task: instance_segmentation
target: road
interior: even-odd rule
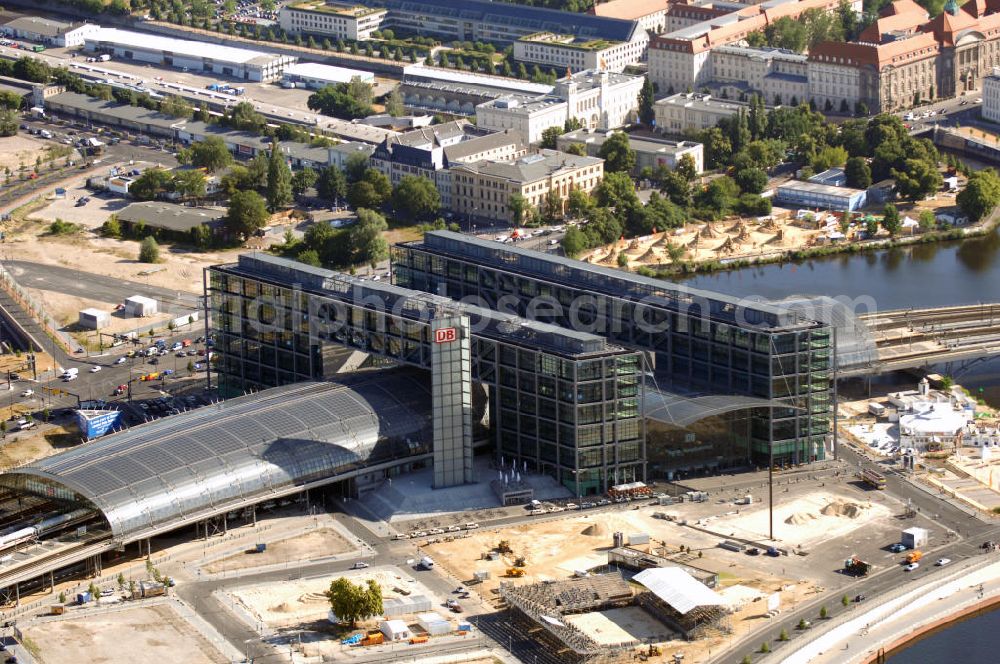
[[[133,295],[139,294],[155,298],[160,303],[161,309],[169,313],[180,314],[201,309],[201,297],[195,294],[152,286],[137,282],[122,280],[91,273],[84,274],[74,269],[58,266],[19,260],[6,260],[1,263],[21,286],[31,288],[93,299],[109,303],[118,303]]]
[[[920,489],[881,463],[875,463],[859,454],[848,445],[841,445],[840,458],[853,467],[875,468],[887,478],[887,493],[904,502],[909,501],[912,507],[958,533],[960,537],[943,544],[936,543],[926,554],[925,562],[914,572],[905,572],[900,565],[893,565],[868,577],[859,579],[850,585],[836,592],[820,595],[816,599],[780,616],[764,630],[758,630],[731,645],[710,660],[714,664],[720,664],[741,661],[746,654],[756,662],[768,656],[757,652],[761,643],[769,642],[774,649],[794,648],[797,636],[804,633],[797,628],[801,619],[816,623],[819,619],[820,606],[826,606],[830,618],[858,609],[853,601],[845,608],[840,602],[844,594],[852,598],[861,593],[871,599],[907,585],[915,585],[939,575],[945,568],[934,566],[933,561],[939,558],[948,558],[955,562],[984,555],[981,545],[985,540],[1000,539],[1000,526],[985,522],[977,516]],[[779,640],[783,631],[791,640],[785,644]]]

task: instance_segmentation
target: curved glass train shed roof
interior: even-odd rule
[[[107,518],[115,540],[126,541],[228,510],[277,493],[369,465],[429,450],[431,409],[428,383],[416,372],[403,370],[356,376],[339,383],[307,382],[271,389],[177,415],[112,435],[0,476],[0,483],[24,486],[55,486],[67,489],[93,504]]]

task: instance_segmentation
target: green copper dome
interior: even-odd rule
[[[948,0],[944,6],[943,10],[953,16],[957,15],[959,9],[959,5],[957,0]]]

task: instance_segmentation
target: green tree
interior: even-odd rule
[[[441,205],[440,196],[435,185],[430,179],[420,176],[404,176],[394,188],[392,194],[392,206],[396,213],[404,219],[412,222],[432,218],[438,214]]]
[[[752,167],[743,169],[734,173],[733,178],[741,190],[748,193],[759,194],[766,188],[768,181],[768,176],[762,169]]]
[[[151,236],[147,236],[141,241],[138,258],[139,262],[146,263],[155,263],[159,262],[159,246],[155,239]]]
[[[839,146],[827,146],[814,155],[811,161],[812,168],[818,173],[834,167],[843,166],[848,158],[847,150]]]
[[[266,206],[266,200],[254,190],[235,192],[230,199],[229,207],[225,219],[225,226],[230,233],[237,237],[241,236],[248,237],[252,235],[258,230],[264,227],[269,217]]]
[[[191,165],[197,168],[204,168],[210,172],[218,171],[230,165],[233,161],[233,157],[222,138],[217,136],[209,136],[205,140],[193,143],[189,148],[190,160]]]
[[[970,175],[966,186],[956,197],[956,201],[963,212],[971,221],[978,221],[991,212],[1000,202],[1000,177],[994,169],[985,169],[974,172]]]
[[[513,226],[519,226],[523,224],[531,207],[531,205],[523,195],[519,193],[514,193],[509,197],[508,204],[508,208],[511,213],[511,222]]]
[[[780,632],[778,640],[782,642],[786,642],[789,641],[789,636],[786,629],[782,628],[781,632]]]
[[[829,616],[829,612],[826,606],[824,604],[820,609],[819,615],[821,619],[825,619]]]
[[[227,122],[231,128],[243,131],[247,131],[257,133],[261,132],[266,123],[264,117],[256,111],[252,103],[248,102],[239,102],[230,110],[227,116]]]
[[[866,234],[869,239],[872,239],[876,237],[878,232],[878,220],[873,216],[866,218],[865,227]]]
[[[562,127],[556,126],[546,128],[541,135],[540,147],[544,149],[557,149],[557,138],[563,134]]]
[[[0,108],[0,136],[8,137],[17,135],[19,127],[19,116],[17,112],[9,108]]]
[[[630,147],[628,135],[620,131],[614,133],[604,141],[598,153],[599,157],[605,160],[604,169],[606,173],[631,173],[636,164],[636,151]]]
[[[272,145],[269,155],[267,176],[266,197],[268,209],[272,212],[287,206],[292,202],[293,196],[291,171],[284,155],[280,149],[280,144],[275,140]]]
[[[760,647],[759,652],[762,653],[767,653],[771,652],[771,647],[769,642],[765,641]]]
[[[655,118],[654,105],[654,90],[653,85],[649,77],[645,77],[643,86],[639,94],[638,101],[638,112],[640,121],[647,126],[652,126]]]
[[[160,168],[152,168],[145,171],[135,179],[129,188],[130,195],[137,200],[142,201],[152,200],[162,193],[169,191],[172,187],[172,175],[167,171]]]
[[[634,184],[628,174],[623,172],[607,172],[599,185],[594,189],[594,197],[599,206],[614,209],[616,218],[620,220],[627,218],[631,211],[637,209],[641,204],[636,193]]]
[[[112,214],[102,225],[101,230],[101,234],[103,237],[116,238],[121,238],[121,226],[116,214]]]
[[[854,156],[846,160],[845,168],[846,183],[848,187],[859,189],[866,189],[872,185],[872,177],[871,170],[865,158],[860,156]]]
[[[348,156],[344,163],[344,174],[348,183],[353,183],[362,179],[365,175],[368,169],[369,158],[368,155],[362,152],[356,152]]]
[[[842,596],[841,601],[842,606],[846,607],[849,606],[850,602],[849,596],[845,594],[845,595]]]
[[[351,260],[353,264],[369,264],[373,266],[388,257],[388,244],[383,235],[387,228],[387,224],[384,217],[373,210],[359,209],[357,213],[359,221],[348,230],[348,243],[351,253]]]
[[[310,96],[307,100],[308,108],[325,114],[344,119],[353,119],[367,116],[372,114],[372,86],[355,76],[349,83],[341,83],[334,86],[329,85],[325,86]]]
[[[593,202],[589,194],[578,187],[575,187],[569,191],[567,198],[567,211],[570,216],[574,218],[585,218],[593,206]]]
[[[582,143],[571,143],[565,150],[568,154],[572,154],[578,156],[586,156],[587,152],[586,145]]]
[[[193,198],[197,199],[205,196],[207,191],[207,182],[204,173],[199,170],[179,170],[172,173],[170,188],[175,192],[186,198]]]
[[[888,232],[891,237],[895,237],[901,228],[901,222],[899,212],[895,205],[891,204],[887,204],[884,209],[882,222],[882,227]]]
[[[934,229],[937,225],[937,221],[933,210],[923,209],[918,216],[918,221],[920,229],[926,232]]]
[[[903,169],[891,169],[890,174],[896,179],[897,191],[903,197],[912,200],[921,199],[942,187],[943,179],[936,165],[923,159],[905,159]]]
[[[322,198],[329,201],[344,199],[347,193],[347,183],[344,172],[335,166],[331,166],[322,169],[319,174],[316,184],[317,194]]]
[[[586,238],[582,230],[575,226],[571,226],[566,231],[561,242],[561,246],[566,256],[572,257],[576,257],[585,250],[589,248]]]
[[[293,194],[300,197],[304,192],[315,185],[319,177],[316,171],[310,167],[304,167],[292,175],[291,186]]]
[[[313,249],[304,249],[295,256],[297,261],[316,267],[320,267],[322,264],[318,252]]]
[[[165,114],[178,118],[188,119],[194,116],[194,107],[185,99],[176,95],[172,95],[164,99],[160,104],[160,111]]]
[[[387,176],[373,168],[368,168],[360,181],[354,183],[349,186],[347,198],[351,205],[356,209],[362,208],[379,209],[388,201],[392,193],[392,187]]]
[[[398,87],[393,89],[387,97],[385,103],[385,110],[390,115],[396,117],[404,115],[405,111],[403,95]]]
[[[331,584],[327,594],[333,614],[341,621],[347,623],[353,627],[358,620],[362,620],[383,614],[382,595],[381,589],[375,580],[369,579],[365,585],[355,584],[344,577],[338,577]]]

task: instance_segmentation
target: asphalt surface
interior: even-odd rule
[[[164,311],[179,314],[201,309],[201,298],[195,294],[146,285],[140,282],[129,281],[108,277],[93,273],[83,273],[74,269],[53,265],[17,260],[6,260],[2,264],[21,286],[114,303],[122,302],[128,297],[138,294],[156,298]]]

